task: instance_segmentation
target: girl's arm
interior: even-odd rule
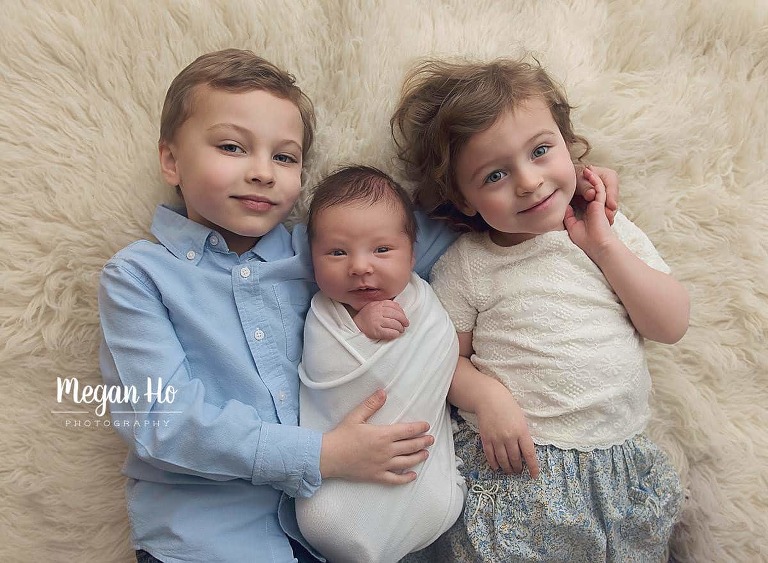
[[[576,218],[572,209],[568,210],[564,222],[571,238],[601,270],[626,309],[635,327],[643,337],[663,343],[675,343],[684,335],[688,327],[689,313],[689,299],[686,289],[676,280],[669,275],[654,269],[640,259],[618,239],[606,220],[604,211],[605,190],[599,177],[587,169],[585,175],[595,187],[597,194],[594,201],[590,202],[582,220]]]
[[[448,401],[462,410],[474,413],[477,417],[483,448],[489,465],[495,470],[501,469],[506,473],[521,473],[524,459],[532,478],[536,478],[539,472],[534,445],[529,433],[524,414],[510,392],[501,382],[478,371],[469,359],[472,353],[472,332],[458,333],[460,350],[459,360],[448,395]]]

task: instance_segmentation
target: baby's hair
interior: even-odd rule
[[[225,49],[200,56],[180,72],[172,82],[167,92],[161,114],[160,141],[168,142],[172,141],[178,129],[192,113],[197,87],[203,85],[229,92],[241,93],[256,90],[262,90],[294,103],[299,110],[303,124],[302,155],[305,159],[313,142],[315,118],[312,102],[295,83],[295,77],[248,50]]]
[[[315,235],[317,215],[323,210],[333,206],[348,204],[354,202],[375,203],[382,200],[388,200],[394,205],[402,209],[404,220],[404,230],[412,243],[416,241],[417,225],[414,210],[414,206],[408,193],[390,176],[377,168],[361,165],[340,168],[322,180],[315,189],[308,213],[307,229],[310,245]]]
[[[574,133],[570,117],[571,108],[563,90],[546,72],[537,61],[498,59],[487,63],[459,61],[426,60],[414,67],[406,76],[398,106],[390,122],[399,157],[404,165],[407,178],[415,183],[414,201],[433,217],[445,220],[458,230],[486,231],[489,227],[479,214],[469,217],[459,211],[463,200],[456,182],[454,163],[459,153],[473,135],[489,129],[506,110],[515,109],[527,100],[538,98],[546,103],[569,149],[581,144],[583,151],[575,157],[579,162],[590,151],[590,145],[585,138]]]

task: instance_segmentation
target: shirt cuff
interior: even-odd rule
[[[269,484],[293,497],[310,497],[321,484],[320,465],[320,453],[322,442],[322,433],[306,428],[280,424],[262,423],[253,470],[252,481],[253,485]]]

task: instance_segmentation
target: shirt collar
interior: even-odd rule
[[[158,205],[152,223],[151,232],[163,246],[178,258],[191,261],[197,263],[202,255],[207,241],[213,237],[217,237],[221,242],[219,247],[223,250],[227,246],[220,234],[213,230],[187,218],[185,208],[165,205]],[[258,240],[255,246],[243,255],[247,258],[253,256],[262,261],[269,261],[284,257],[291,248],[291,235],[283,224],[279,224]]]

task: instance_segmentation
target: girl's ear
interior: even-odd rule
[[[469,217],[473,216],[477,214],[477,210],[466,202],[463,197],[459,197],[459,201],[454,203],[458,209],[462,213]]]
[[[180,176],[176,160],[171,147],[166,141],[160,141],[159,146],[159,157],[162,175],[168,184],[174,186],[179,186],[180,182]]]

